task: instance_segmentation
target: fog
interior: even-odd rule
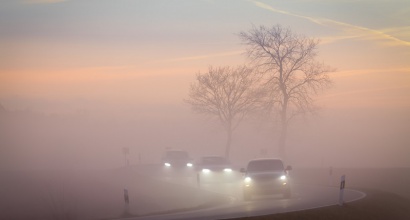
[[[68,0],[1,0],[0,8],[0,219],[105,219],[201,209],[221,205],[228,206],[224,214],[246,213],[270,209],[272,204],[277,205],[275,212],[291,212],[295,207],[312,208],[336,204],[340,176],[346,174],[349,188],[381,189],[409,199],[410,137],[410,70],[409,1],[321,1],[244,1],[236,0],[218,1],[164,0],[150,1],[108,0],[90,1]],[[245,174],[238,171],[254,158],[279,158],[279,128],[264,115],[254,114],[247,116],[233,133],[229,159],[234,167],[230,181],[200,184],[195,164],[203,155],[224,155],[227,135],[217,118],[195,113],[187,102],[190,86],[196,79],[196,74],[206,72],[209,67],[251,65],[245,53],[246,47],[239,37],[239,33],[261,25],[268,27],[280,24],[305,37],[319,39],[316,59],[337,70],[329,73],[332,86],[313,97],[317,113],[292,119],[289,125],[284,163],[293,167],[290,173],[294,193],[289,200],[275,197],[248,202],[242,200],[242,178]],[[187,151],[193,160],[194,169],[186,171],[166,170],[161,162],[166,149],[179,149]],[[128,189],[130,204],[124,205],[124,189]],[[346,198],[357,199],[357,194],[350,190]]]
[[[198,191],[195,173],[169,173],[161,171],[161,159],[165,150],[170,148],[187,150],[195,160],[204,155],[223,155],[226,135],[218,122],[191,113],[190,107],[182,103],[178,105],[152,105],[147,109],[140,108],[138,112],[144,112],[144,117],[125,111],[111,109],[109,102],[96,116],[92,110],[61,114],[26,110],[8,110],[1,112],[1,154],[2,198],[0,202],[4,218],[23,219],[90,219],[113,218],[159,213],[169,210],[185,210],[224,204],[229,204],[222,195],[231,195],[241,200],[241,187],[234,182],[203,183]],[[289,132],[287,156],[284,162],[293,166],[292,174],[295,183],[311,186],[325,184],[337,187],[340,176],[347,173],[348,184],[385,189],[409,198],[406,188],[409,179],[397,167],[409,167],[409,139],[408,135],[409,118],[406,112],[344,110],[323,109],[320,116],[312,119],[295,121]],[[275,130],[270,125],[256,119],[246,121],[234,133],[230,159],[236,168],[245,167],[248,160],[263,157],[277,157]],[[124,208],[123,189],[129,190],[130,205]],[[328,177],[329,166],[334,168],[334,176]],[[129,148],[129,155],[124,157],[123,147]],[[295,194],[301,194],[306,201],[299,189],[294,189]],[[380,169],[393,168],[380,174]],[[316,200],[324,195],[315,193]],[[257,204],[270,200],[256,200]],[[238,173],[236,179],[240,183],[241,177]],[[233,215],[238,211],[227,211]]]
[[[204,155],[223,155],[226,140],[225,132],[217,120],[192,113],[189,106],[183,103],[181,96],[181,101],[175,104],[151,105],[127,108],[125,104],[123,106],[106,102],[102,105],[92,107],[88,110],[64,113],[46,113],[29,109],[19,110],[7,110],[2,112],[1,129],[2,150],[1,169],[6,170],[10,169],[105,168],[116,168],[124,165],[123,148],[129,148],[130,152],[128,159],[130,164],[147,163],[159,163],[164,151],[170,148],[187,150],[194,159]],[[410,138],[408,134],[410,118],[407,112],[394,109],[354,109],[338,110],[323,108],[317,117],[296,120],[290,127],[287,152],[288,156],[287,160],[295,166],[310,167],[334,166],[341,167],[408,167],[410,163],[408,159]],[[244,122],[234,133],[231,156],[231,160],[240,164],[245,164],[247,160],[257,157],[277,157],[277,132],[271,125],[257,118],[253,118]],[[76,107],[76,102],[70,105]]]

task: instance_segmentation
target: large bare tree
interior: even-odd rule
[[[235,68],[229,67],[219,67],[215,68],[210,66],[207,73],[197,73],[195,82],[191,84],[189,92],[189,98],[185,101],[191,105],[193,111],[197,113],[204,114],[218,118],[220,122],[223,126],[227,133],[227,139],[225,151],[225,157],[229,159],[233,131],[236,129],[241,122],[249,113],[258,108],[259,98],[262,95],[258,91],[258,79],[251,69],[244,66],[239,66]]]
[[[335,70],[316,60],[319,40],[296,34],[291,29],[282,27],[278,24],[269,28],[264,26],[254,27],[250,30],[246,32],[240,32],[239,36],[241,40],[247,47],[247,55],[255,69],[264,76],[264,82],[262,86],[268,89],[270,96],[270,101],[266,103],[267,108],[277,113],[279,117],[278,120],[280,127],[278,143],[280,156],[286,157],[286,144],[288,129],[291,120],[296,116],[302,114],[311,113],[315,110],[313,97],[325,88],[329,87],[331,84],[328,73]]]

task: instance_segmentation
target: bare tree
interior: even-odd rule
[[[223,126],[227,133],[227,139],[225,151],[225,157],[229,159],[233,131],[236,129],[241,122],[249,113],[258,108],[259,97],[262,97],[258,91],[258,79],[251,69],[250,69],[245,66],[239,66],[235,68],[227,67],[221,67],[215,68],[210,66],[207,73],[198,73],[195,82],[190,85],[189,98],[185,101],[191,105],[193,111],[197,113],[204,114],[217,117]]]
[[[247,55],[255,69],[264,76],[264,82],[262,86],[268,89],[270,96],[270,101],[266,103],[266,107],[272,111],[278,113],[280,129],[279,140],[279,152],[280,156],[285,157],[286,153],[286,144],[288,128],[291,120],[296,116],[302,114],[311,113],[315,112],[313,96],[332,84],[327,74],[335,70],[315,60],[317,56],[317,47],[320,40],[305,37],[294,33],[288,28],[284,28],[279,25],[269,28],[263,26],[257,27],[253,26],[251,30],[239,33],[239,37],[247,47]]]

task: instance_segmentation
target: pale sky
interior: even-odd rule
[[[321,39],[318,60],[338,69],[331,76],[335,86],[319,97],[318,102],[325,110],[325,116],[347,111],[359,115],[376,109],[381,112],[376,118],[387,115],[395,115],[404,123],[396,126],[408,128],[410,105],[410,0],[306,0],[258,1],[236,0],[15,0],[1,0],[0,5],[0,103],[10,111],[27,109],[48,114],[75,114],[80,111],[85,111],[96,117],[146,118],[171,117],[168,109],[174,109],[176,115],[188,115],[183,99],[187,97],[189,85],[198,71],[206,71],[209,65],[240,65],[245,63],[244,48],[236,34],[248,30],[254,25],[270,26],[277,24],[290,28],[297,33]]]
[[[151,97],[151,88],[123,84],[132,81],[142,82],[149,79],[184,75],[188,77],[210,65],[235,65],[244,63],[243,47],[235,34],[251,28],[252,24],[265,26],[280,24],[291,28],[298,33],[322,39],[319,59],[338,69],[333,80],[352,80],[360,86],[352,88],[335,87],[337,93],[349,93],[385,89],[392,93],[405,91],[409,95],[410,43],[410,1],[322,1],[318,0],[262,1],[204,1],[100,0],[96,1],[64,0],[7,0],[1,2],[0,45],[0,80],[0,101],[9,108],[30,108],[42,111],[52,111],[40,103],[50,101],[64,102],[69,99],[104,99],[110,92],[113,99],[124,97],[124,93],[146,93],[143,97],[127,94],[128,98],[154,102],[173,102],[181,99],[184,92],[177,89],[187,88],[186,82],[175,82],[167,91],[165,97]],[[408,97],[404,97],[402,105],[409,107]],[[362,82],[357,78],[371,78]],[[67,108],[76,107],[66,102]],[[372,86],[367,81],[376,81]],[[371,106],[374,100],[367,100]],[[372,74],[365,77],[361,74]],[[156,89],[155,93],[162,93]]]

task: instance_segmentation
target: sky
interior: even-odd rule
[[[332,1],[320,0],[253,1],[241,0],[2,0],[0,4],[0,104],[9,111],[26,111],[71,118],[84,113],[100,123],[109,123],[104,131],[95,132],[83,129],[94,136],[116,134],[112,142],[122,142],[115,149],[130,145],[129,140],[139,135],[135,145],[147,145],[151,151],[144,150],[144,155],[156,155],[166,147],[177,145],[202,154],[208,141],[214,145],[223,146],[223,133],[216,125],[193,114],[182,99],[187,98],[189,86],[197,73],[206,71],[209,66],[241,65],[246,63],[245,48],[241,43],[237,34],[259,25],[271,26],[279,24],[305,36],[320,39],[318,60],[337,69],[331,76],[333,87],[317,97],[317,102],[322,108],[321,117],[305,126],[295,126],[289,150],[295,156],[290,160],[298,165],[298,158],[309,154],[312,161],[343,166],[349,163],[366,166],[410,166],[410,141],[408,136],[410,116],[410,0],[336,0]],[[256,145],[257,149],[266,148],[273,142],[271,137],[263,132],[256,133],[251,129],[243,128],[237,133],[254,134],[250,140],[237,138],[236,149],[253,151],[245,145]],[[9,155],[9,161],[22,161],[32,156],[28,153],[21,157],[23,151],[51,152],[49,148],[37,145],[19,149],[2,146],[3,155]],[[80,135],[76,124],[71,123],[71,132]],[[372,160],[362,160],[371,152],[375,155]],[[121,124],[115,133],[111,123]],[[107,144],[105,151],[114,152],[113,148]],[[351,161],[338,160],[342,154]],[[98,147],[89,147],[89,152],[96,152]],[[22,129],[17,129],[11,136],[16,136]],[[62,148],[50,147],[56,152],[60,152]],[[135,153],[147,148],[136,147]],[[90,144],[84,142],[80,145],[87,148]],[[320,159],[316,158],[317,152],[322,152]],[[70,153],[76,156],[77,148]],[[14,142],[7,136],[7,143]],[[74,148],[69,143],[65,148]],[[214,152],[220,152],[214,147]]]

